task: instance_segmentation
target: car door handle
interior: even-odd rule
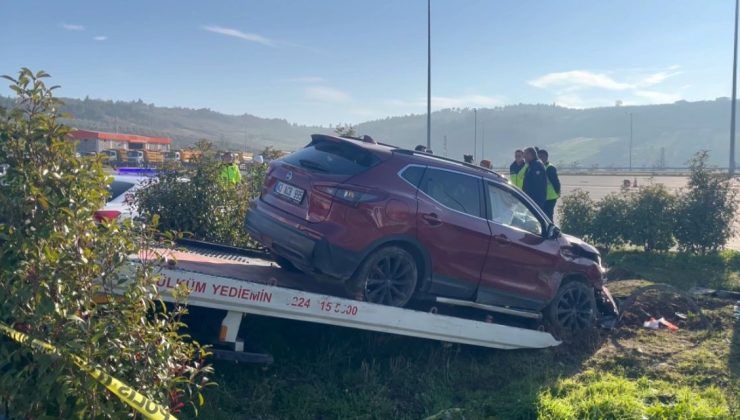
[[[509,243],[510,243],[510,241],[507,236],[503,234],[498,234],[500,235],[494,235],[493,238],[495,241],[501,245],[505,245]]]
[[[440,220],[438,215],[434,213],[430,213],[426,214],[423,214],[422,217],[428,225],[435,226],[442,224],[442,221]]]

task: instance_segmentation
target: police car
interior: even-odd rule
[[[118,220],[135,219],[138,215],[138,211],[135,205],[134,198],[136,191],[151,182],[153,172],[147,170],[124,168],[120,168],[114,176],[112,181],[108,188],[110,195],[106,204],[103,208],[95,213],[95,219],[99,221],[106,220]]]

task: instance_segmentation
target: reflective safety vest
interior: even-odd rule
[[[546,200],[555,200],[559,198],[559,195],[555,190],[548,176],[547,178]],[[548,163],[546,166],[545,164],[546,170],[548,169],[552,166]]]
[[[518,173],[512,176],[512,181],[514,185],[520,189],[524,189],[523,188],[524,179],[529,167],[528,163],[525,163]]]
[[[223,167],[220,175],[223,182],[234,185],[238,184],[241,180],[241,174],[239,168],[236,164],[230,164]]]

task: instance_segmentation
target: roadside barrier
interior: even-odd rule
[[[89,365],[86,361],[75,355],[64,355],[54,346],[46,342],[31,338],[27,335],[12,328],[4,324],[0,323],[0,332],[19,343],[24,344],[29,344],[34,349],[48,353],[54,354],[69,360],[99,383],[104,386],[122,401],[141,414],[144,418],[152,420],[178,420],[170,413],[168,409],[149,399],[126,384],[98,369]]]

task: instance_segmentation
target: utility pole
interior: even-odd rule
[[[485,144],[485,126],[483,122],[482,124],[482,131],[481,150],[481,159],[485,159],[485,152],[484,148]]]
[[[447,139],[447,135],[444,135],[443,146],[444,156],[446,157],[448,156]]]
[[[474,108],[474,143],[473,158],[474,162],[477,161],[477,112],[477,108]]]
[[[428,0],[428,52],[427,81],[427,145],[427,149],[431,149],[431,0]]]
[[[630,132],[629,153],[629,169],[631,172],[632,168],[632,158],[633,138],[633,115],[630,111],[629,115],[630,119]]]
[[[732,94],[731,115],[730,151],[729,164],[729,176],[734,176],[736,167],[735,158],[735,134],[736,112],[736,95],[737,91],[736,87],[737,75],[737,62],[738,40],[738,14],[739,0],[736,0],[735,9],[734,43],[733,60]]]

